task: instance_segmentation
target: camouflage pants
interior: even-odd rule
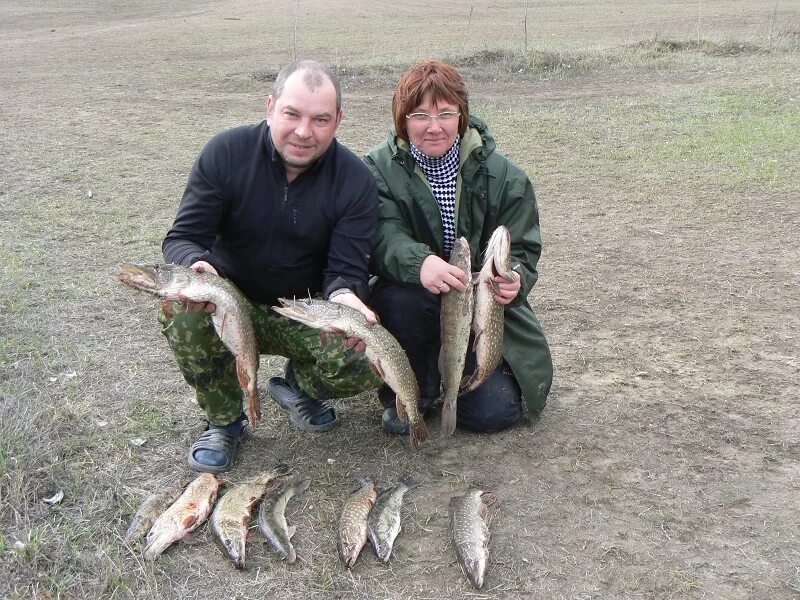
[[[285,356],[290,359],[299,386],[313,398],[326,399],[351,396],[381,386],[381,381],[372,372],[365,354],[346,349],[343,338],[334,335],[326,345],[320,340],[319,331],[296,322],[248,301],[250,315],[260,354]],[[225,425],[236,419],[242,412],[244,397],[236,375],[235,359],[216,333],[209,313],[186,312],[179,303],[165,303],[158,315],[158,319],[186,382],[195,389],[198,402],[212,424]]]

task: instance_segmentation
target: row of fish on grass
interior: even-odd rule
[[[145,539],[143,555],[152,561],[173,544],[184,538],[208,520],[214,539],[238,569],[245,569],[247,539],[254,509],[258,505],[256,521],[259,529],[271,548],[287,563],[295,563],[297,555],[291,540],[296,529],[288,524],[285,514],[288,501],[309,489],[310,480],[296,475],[290,476],[290,468],[281,464],[270,471],[241,483],[229,485],[225,494],[218,498],[222,483],[214,474],[204,473],[189,482],[183,477],[146,498],[130,523],[125,538],[130,545]],[[378,494],[373,478],[365,477],[359,480],[360,487],[345,500],[337,528],[339,557],[348,570],[354,566],[364,546],[370,541],[379,560],[386,562],[390,559],[395,540],[401,530],[401,513],[403,497],[419,483],[409,477]],[[489,535],[486,517],[488,506],[493,503],[494,495],[471,489],[464,495],[454,499],[451,514],[451,533],[456,556],[469,581],[477,588],[482,587],[487,564]]]
[[[256,385],[259,362],[259,350],[249,313],[248,303],[238,290],[227,280],[209,272],[198,273],[186,267],[172,264],[150,264],[126,262],[122,264],[118,279],[136,289],[148,292],[169,301],[184,302],[213,303],[216,307],[211,316],[215,330],[222,341],[235,357],[237,376],[247,399],[250,426],[255,427],[260,417],[260,401]],[[289,300],[280,298],[281,306],[272,307],[278,313],[322,332],[360,338],[366,343],[365,353],[375,373],[395,392],[398,417],[409,422],[409,436],[411,447],[417,450],[427,438],[427,427],[418,409],[419,387],[406,355],[399,343],[381,324],[369,324],[360,312],[348,306],[318,299]]]

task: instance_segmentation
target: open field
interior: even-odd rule
[[[793,598],[800,594],[800,4],[796,1],[547,1],[525,2],[259,2],[255,1],[27,2],[0,3],[0,351],[0,598]],[[341,72],[346,116],[338,138],[361,154],[383,139],[388,128],[391,91],[402,68],[419,58],[442,57],[460,65],[470,87],[473,112],[487,119],[501,150],[531,174],[540,203],[544,252],[531,301],[548,334],[556,366],[555,388],[540,422],[490,436],[458,432],[446,442],[435,436],[418,454],[380,429],[378,401],[370,394],[336,403],[343,425],[329,434],[301,434],[264,394],[264,422],[242,448],[232,481],[285,461],[312,479],[311,489],[290,506],[289,521],[297,525],[298,565],[284,566],[253,533],[247,571],[235,571],[204,528],[151,564],[121,539],[143,496],[185,469],[185,451],[204,425],[155,323],[156,301],[123,287],[113,276],[122,260],[159,260],[161,239],[172,222],[190,166],[205,141],[222,128],[261,120],[272,75],[295,55],[325,60]],[[360,474],[373,473],[386,485],[410,471],[425,483],[409,494],[393,561],[383,566],[367,548],[352,572],[343,571],[335,552],[335,525],[342,503]],[[491,564],[484,591],[472,590],[459,570],[448,536],[448,500],[472,484],[488,485],[501,499],[492,519]],[[281,371],[281,357],[263,357],[260,382]],[[61,490],[65,498],[53,507],[43,502]]]

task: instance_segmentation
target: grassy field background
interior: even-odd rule
[[[6,2],[0,9],[0,341],[0,598],[529,598],[793,598],[800,594],[800,401],[800,7],[797,2],[717,1],[529,2],[471,2],[153,2]],[[437,56],[458,64],[468,81],[473,111],[487,120],[502,152],[520,164],[534,180],[541,211],[544,252],[531,301],[546,330],[556,363],[556,384],[541,422],[497,434],[434,439],[417,455],[381,430],[375,394],[337,402],[343,426],[324,436],[299,433],[265,395],[264,426],[246,443],[231,478],[234,482],[283,460],[312,479],[311,489],[290,510],[300,562],[290,567],[277,561],[254,532],[246,572],[234,571],[204,528],[151,564],[121,538],[145,495],[185,470],[185,452],[203,425],[157,327],[154,300],[126,289],[113,278],[121,260],[160,260],[160,242],[172,221],[192,162],[207,139],[223,128],[261,120],[276,70],[295,56],[323,59],[341,73],[346,117],[338,138],[361,154],[383,139],[390,124],[390,96],[399,73],[415,60]],[[343,571],[335,552],[335,522],[357,475],[373,472],[385,486],[411,470],[425,483],[409,495],[394,559],[382,566],[367,548],[352,572]],[[448,536],[447,507],[451,497],[476,484],[494,489],[501,501],[492,518],[491,563],[484,591],[473,591],[459,571]],[[260,381],[280,372],[283,359],[264,356]],[[64,499],[52,506],[44,502],[59,491]]]

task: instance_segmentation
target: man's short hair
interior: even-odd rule
[[[282,94],[287,80],[293,73],[299,70],[307,71],[303,77],[303,81],[308,88],[313,90],[320,87],[324,84],[323,77],[326,77],[333,84],[336,95],[336,107],[337,113],[342,109],[340,84],[338,78],[332,70],[326,66],[314,60],[300,60],[289,64],[282,68],[277,76],[273,93],[273,98],[277,101]]]

